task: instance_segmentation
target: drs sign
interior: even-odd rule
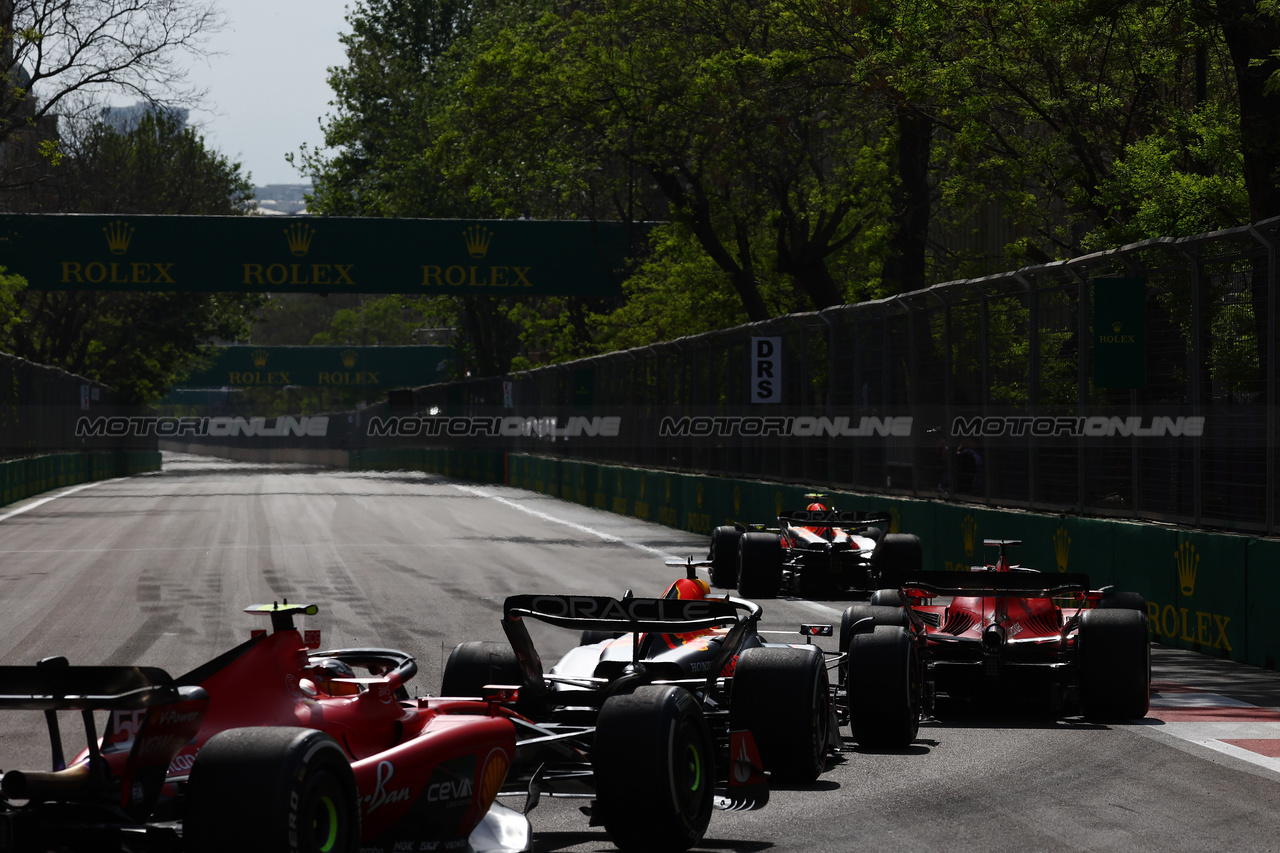
[[[752,337],[751,342],[751,372],[749,380],[749,400],[754,403],[781,403],[781,337]]]

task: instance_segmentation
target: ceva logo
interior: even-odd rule
[[[1179,640],[1206,648],[1219,649],[1229,653],[1233,650],[1227,636],[1227,627],[1232,618],[1216,613],[1152,601],[1147,601],[1150,630],[1157,636],[1173,641]],[[1181,595],[1188,600],[1194,596],[1201,555],[1192,542],[1184,541],[1174,551],[1172,556]]]

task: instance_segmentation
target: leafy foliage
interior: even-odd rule
[[[144,403],[162,395],[172,380],[201,359],[205,343],[212,339],[235,340],[246,335],[251,317],[264,298],[253,294],[158,292],[30,291],[21,277],[4,277],[0,299],[9,304],[8,320],[0,330],[0,349],[42,364],[53,365],[118,388],[126,402]],[[152,113],[126,134],[98,124],[68,147],[68,155],[52,183],[34,202],[40,210],[94,213],[175,214],[243,214],[253,189],[236,164],[205,147],[202,137],[169,117]]]

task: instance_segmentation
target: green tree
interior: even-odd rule
[[[245,336],[251,317],[264,300],[260,295],[174,292],[40,291],[25,289],[25,281],[9,278],[8,296],[14,303],[12,318],[0,332],[0,349],[41,364],[53,365],[118,388],[126,402],[145,403],[162,395],[175,378],[200,360],[205,344],[213,339],[234,340]],[[73,144],[55,179],[46,212],[158,214],[243,214],[253,189],[236,164],[205,147],[202,137],[163,114],[149,114],[126,134],[98,124]]]

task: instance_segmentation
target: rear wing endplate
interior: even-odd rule
[[[1008,572],[984,571],[959,572],[943,571],[888,571],[881,582],[885,588],[920,589],[937,595],[1036,597],[1049,597],[1089,591],[1088,575],[1081,573],[1043,573],[1031,571],[1012,571]]]

